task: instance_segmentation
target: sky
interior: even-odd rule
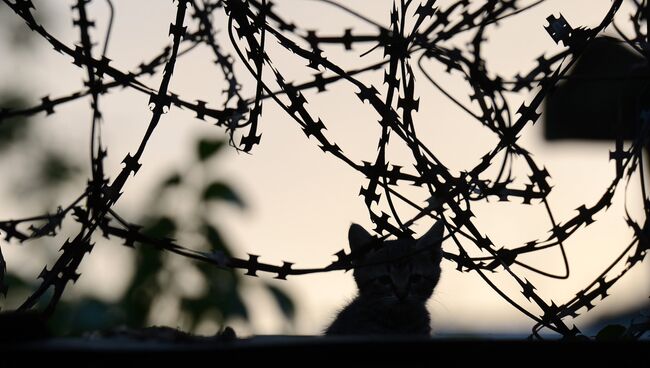
[[[230,149],[215,162],[212,174],[234,183],[250,207],[244,211],[228,205],[214,207],[214,216],[237,255],[256,254],[269,263],[293,262],[298,267],[324,266],[334,259],[332,255],[347,245],[347,230],[352,222],[372,228],[359,188],[366,183],[362,176],[332,156],[323,154],[314,140],[307,140],[299,126],[271,101],[267,101],[260,122],[262,141],[249,155]],[[597,202],[614,176],[614,167],[608,156],[614,142],[546,142],[541,121],[524,129],[520,143],[550,172],[553,190],[548,199],[557,219],[570,219],[580,205]],[[547,16],[561,14],[574,26],[596,26],[611,4],[608,0],[551,1],[502,22],[490,30],[484,53],[489,71],[511,77],[534,66],[537,57],[561,51],[544,30]],[[532,281],[547,301],[563,302],[596,277],[633,237],[622,218],[626,207],[638,219],[642,218],[640,187],[634,183],[626,190],[621,185],[608,212],[597,215],[595,224],[581,230],[566,243],[572,273],[568,281],[543,278],[516,267],[512,270]],[[487,287],[476,273],[459,273],[451,262],[445,261],[441,280],[429,305],[435,334],[528,332],[533,323]],[[415,120],[419,135],[452,172],[474,167],[497,140],[437,91],[417,71],[416,76],[420,108]],[[192,154],[196,136],[221,136],[222,129],[196,119],[192,113],[173,108],[162,121],[144,155],[142,169],[130,180],[116,209],[123,214],[143,214],[144,195],[172,167],[182,166]],[[166,33],[176,11],[172,2],[114,0],[116,14],[107,55],[120,70],[133,70],[172,42]],[[328,136],[356,161],[373,161],[380,131],[370,107],[359,103],[351,86],[335,85],[322,94],[306,93],[311,111],[326,123]],[[345,304],[355,296],[355,286],[350,272],[341,271],[276,280],[264,275],[265,281],[284,286],[298,301],[298,318],[290,333],[319,334]],[[12,54],[13,61],[0,63],[0,78],[11,81],[35,96],[59,96],[81,88],[85,72],[72,64],[70,59],[53,51],[43,40],[36,40],[36,58]],[[134,152],[150,117],[146,96],[124,89],[102,96],[104,141],[109,148],[106,172],[116,176],[126,152]],[[512,246],[547,236],[551,226],[542,205],[525,206],[515,202],[476,203],[475,224],[499,246]],[[82,265],[83,276],[69,291],[72,295],[88,293],[110,301],[118,298],[133,271],[111,272],[116,266],[127,264],[134,251],[103,240]],[[190,101],[199,99],[217,107],[224,87],[209,49],[199,48],[179,60],[169,89]],[[356,33],[374,32],[374,28],[316,0],[278,0],[274,9],[305,29],[318,29],[320,34],[339,35],[348,27]],[[36,116],[44,131],[40,139],[67,147],[87,158],[90,114],[88,99],[62,106],[50,117]],[[650,289],[647,260],[612,289],[611,296],[574,322],[581,326],[609,314],[647,302]],[[264,334],[286,332],[268,300],[252,278],[246,296],[253,308],[251,333]],[[49,29],[69,46],[77,42],[77,31],[73,26],[68,4],[34,1]],[[325,56],[338,64],[352,68],[380,61],[384,54],[378,50],[361,57],[372,45],[363,43],[346,52],[340,46],[324,47]],[[269,41],[268,53],[289,80],[308,81],[314,71]],[[347,4],[377,22],[387,26],[392,1],[360,0]],[[468,103],[461,75],[445,73],[444,66],[425,61],[427,72]],[[525,259],[547,270],[560,273],[562,261],[556,248]],[[100,40],[107,27],[108,6],[97,0],[89,8],[96,25],[93,36]],[[0,211],[3,218],[31,215],[28,210],[7,197]],[[494,275],[494,281],[508,293],[525,303],[516,286],[504,276]],[[242,94],[252,97],[254,85],[246,70],[237,62],[236,71],[243,82]],[[23,249],[3,247],[9,262],[30,264]],[[389,152],[391,163],[409,162],[404,150],[397,146]],[[360,79],[380,87],[384,71],[363,74]],[[531,94],[508,96],[515,108]],[[173,311],[162,312],[159,323],[173,323]],[[27,275],[39,273],[42,263],[19,270]],[[400,192],[425,200],[417,190],[402,186]],[[217,35],[226,50],[230,50],[225,29]],[[153,87],[159,83],[160,74],[142,80]],[[424,233],[431,223],[423,223],[414,228],[418,236]],[[619,22],[625,23],[629,4],[620,11]],[[182,212],[181,200],[164,205]],[[446,242],[442,249],[454,253],[454,243]],[[412,214],[407,208],[398,207],[399,213]],[[6,182],[0,190],[8,191]]]

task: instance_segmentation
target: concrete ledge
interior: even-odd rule
[[[326,337],[304,336],[260,336],[252,338],[218,341],[207,338],[201,341],[187,342],[140,341],[124,338],[86,339],[56,339],[0,345],[0,367],[5,368],[31,366],[39,360],[42,368],[51,363],[52,368],[62,365],[67,368],[78,367],[130,367],[142,364],[155,364],[159,366],[177,366],[206,359],[209,366],[214,367],[235,365],[245,367],[306,367],[327,365],[333,368],[341,366],[387,366],[400,367],[423,366],[450,367],[468,367],[479,364],[500,367],[552,364],[585,366],[650,367],[650,341],[610,342],[578,341],[564,342],[560,341],[491,340],[439,339],[396,337]]]

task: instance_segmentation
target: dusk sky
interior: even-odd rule
[[[268,263],[294,262],[296,268],[327,266],[340,249],[347,248],[347,230],[352,222],[373,229],[360,189],[367,179],[334,157],[323,153],[314,139],[307,139],[295,121],[268,99],[260,121],[261,142],[249,155],[230,149],[216,161],[211,174],[232,183],[250,206],[245,211],[227,204],[214,207],[214,217],[237,255],[255,254]],[[519,142],[551,176],[552,191],[548,199],[558,223],[573,216],[577,207],[598,201],[615,175],[614,163],[608,159],[615,142],[545,142],[542,120],[525,128]],[[595,217],[596,223],[581,229],[565,243],[571,271],[569,280],[552,280],[514,266],[513,271],[534,283],[547,302],[563,303],[596,277],[628,244],[633,236],[624,219],[625,209],[638,220],[643,219],[641,188],[637,179],[627,189],[621,184],[608,211]],[[552,0],[490,28],[484,54],[489,72],[510,78],[533,67],[540,54],[551,55],[561,50],[544,29],[548,15],[562,15],[574,26],[596,26],[612,4],[609,0]],[[443,261],[441,280],[429,304],[435,333],[471,333],[528,332],[533,322],[495,294],[475,273],[460,273],[450,261]],[[276,333],[319,334],[356,291],[351,272],[338,271],[276,280],[260,272],[263,281],[283,286],[297,299],[298,319],[291,331],[281,324],[266,295],[255,286],[259,279],[245,279],[252,285],[245,294],[252,307],[252,330],[242,333]],[[415,68],[420,110],[414,117],[419,136],[454,174],[475,166],[487,151],[497,143],[497,138],[447,99]],[[194,113],[173,108],[164,116],[142,159],[143,167],[128,183],[116,209],[126,216],[146,213],[145,197],[155,183],[193,155],[196,136],[223,136],[223,129],[194,118]],[[133,70],[171,43],[167,30],[175,15],[175,5],[170,1],[114,1],[116,12],[108,55],[114,66],[124,71]],[[357,99],[355,87],[337,83],[321,94],[305,92],[310,111],[328,125],[327,136],[355,161],[374,161],[380,130],[375,112]],[[13,80],[32,96],[59,96],[80,89],[86,73],[49,47],[45,41],[36,38],[34,56],[11,54],[11,62],[0,62],[0,78]],[[102,97],[104,142],[109,151],[105,172],[113,178],[120,170],[122,157],[136,149],[149,121],[148,96],[126,89],[117,89]],[[499,248],[520,245],[534,239],[547,239],[551,225],[542,204],[523,205],[517,200],[510,202],[479,202],[473,204],[474,222]],[[87,292],[109,301],[118,298],[133,271],[127,266],[135,250],[120,246],[120,242],[98,239],[98,245],[81,266],[82,278],[68,290],[72,296]],[[219,106],[225,86],[210,50],[201,46],[179,59],[169,89],[189,101],[202,100],[215,107]],[[322,35],[341,35],[346,28],[353,28],[355,33],[374,33],[377,29],[323,2],[308,0],[278,0],[273,8],[304,30],[317,29]],[[62,145],[81,158],[87,158],[90,116],[89,99],[60,106],[53,116],[36,115],[35,121],[42,126],[40,138],[49,144]],[[602,316],[646,303],[650,290],[648,260],[629,273],[594,310],[570,322],[582,327]],[[70,46],[77,42],[78,32],[73,26],[68,3],[34,2],[54,34]],[[328,59],[349,69],[382,61],[383,51],[375,50],[362,57],[373,45],[367,42],[347,51],[339,45],[323,47]],[[269,39],[268,54],[289,81],[308,81],[315,72]],[[445,66],[432,61],[424,61],[426,72],[467,105],[472,107],[462,75],[445,73]],[[34,261],[27,248],[2,245],[10,267],[23,276],[35,278],[43,267],[43,260]],[[392,0],[356,0],[347,5],[376,22],[388,26]],[[16,198],[10,198],[10,183],[1,182],[0,219],[32,215]],[[529,263],[553,273],[562,272],[562,257],[555,247],[526,258]],[[94,38],[103,39],[109,10],[103,1],[95,1],[89,8],[96,25]],[[497,285],[532,311],[536,311],[504,273],[491,275]],[[245,97],[254,95],[254,81],[240,63],[235,63]],[[390,163],[408,166],[411,159],[404,147],[394,144],[389,153]],[[383,94],[383,70],[362,74],[359,79],[372,84]],[[396,190],[422,203],[427,199],[421,189],[403,184]],[[176,318],[173,305],[160,310],[158,323],[173,324]],[[525,92],[506,96],[514,109],[533,95]],[[225,16],[221,15],[223,29],[218,35],[226,51],[234,55],[225,28]],[[629,2],[624,5],[617,18],[623,29],[628,29]],[[184,211],[181,192],[177,201],[162,204],[176,211]],[[515,165],[515,175],[523,181],[529,174],[525,165]],[[413,228],[421,236],[432,223],[424,220]],[[406,218],[415,214],[413,210],[398,204],[398,212]],[[65,198],[72,198],[86,183],[81,179]],[[160,74],[142,80],[152,87],[159,83]],[[455,243],[443,242],[443,250],[456,253]],[[14,170],[1,160],[2,171]],[[40,256],[54,257],[55,249]],[[194,275],[186,274],[189,284]]]

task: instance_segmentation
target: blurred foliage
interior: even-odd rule
[[[104,330],[124,325],[134,328],[150,326],[158,302],[178,303],[179,320],[185,330],[194,331],[203,321],[210,320],[223,327],[234,318],[247,323],[250,319],[249,309],[242,296],[243,288],[255,285],[233,270],[222,270],[210,265],[184,261],[180,268],[171,260],[178,257],[145,244],[137,244],[134,250],[134,274],[119,301],[109,303],[87,295],[76,299],[64,298],[49,321],[52,331],[57,335],[76,335],[97,330]],[[158,188],[151,193],[146,217],[132,220],[145,225],[145,231],[149,236],[174,238],[183,233],[191,233],[201,251],[219,250],[231,255],[230,249],[222,236],[218,225],[210,219],[211,203],[230,203],[241,209],[246,209],[246,203],[234,188],[224,180],[206,179],[209,172],[213,172],[215,159],[228,143],[219,138],[199,138],[195,146],[195,158],[183,167],[188,173],[172,172],[158,184]],[[31,195],[38,191],[38,198],[42,198],[41,209],[44,213],[50,211],[60,195],[60,189],[78,184],[82,171],[81,167],[66,148],[36,140],[32,120],[23,118],[12,118],[0,121],[0,155],[11,149],[30,155],[35,163],[20,180],[25,180],[30,184],[22,185],[14,191],[14,195]],[[22,49],[26,55],[30,53],[32,33],[24,30],[25,24],[16,24],[15,17],[7,16],[5,7],[0,7],[0,46]],[[10,289],[5,299],[0,292],[0,309],[16,308],[37,286],[39,280],[25,280],[11,270],[21,266],[9,263],[4,280]],[[266,283],[259,283],[261,287],[269,293],[284,317],[290,322],[295,316],[295,302],[282,288]],[[28,98],[19,94],[7,81],[3,81],[3,89],[0,93],[0,109],[16,109],[28,106]],[[180,273],[189,271],[198,276],[205,287],[195,293],[184,292],[184,285],[174,285]],[[169,213],[159,204],[165,201],[177,201],[180,194],[183,202],[192,203],[186,214]],[[194,171],[202,171],[197,184],[186,179]],[[19,62],[20,55],[16,55],[12,62]],[[12,175],[5,172],[5,178]]]
[[[210,320],[223,327],[233,317],[247,322],[250,316],[248,308],[242,296],[242,289],[247,285],[237,271],[220,269],[208,264],[183,261],[183,267],[172,267],[171,262],[174,256],[157,250],[151,246],[142,245],[137,247],[135,275],[119,305],[125,316],[128,325],[134,327],[146,325],[156,301],[164,295],[179,302],[179,317],[190,331],[195,330],[203,321]],[[196,144],[196,160],[185,165],[187,172],[182,174],[175,172],[166,177],[153,192],[147,217],[135,222],[146,224],[145,231],[149,236],[156,238],[177,238],[184,233],[191,233],[196,243],[194,247],[203,251],[221,251],[230,256],[231,251],[221,235],[218,225],[212,222],[209,203],[230,202],[242,209],[246,208],[245,202],[232,186],[223,181],[210,179],[207,173],[214,171],[213,161],[219,151],[228,144],[219,139],[199,139]],[[293,319],[294,301],[284,290],[267,284],[262,284],[277,303],[279,308],[288,319]],[[189,293],[169,287],[170,280],[179,280],[179,274],[189,272],[200,277],[199,285],[206,285],[197,293]],[[182,212],[166,210],[162,204],[180,200],[189,207]]]
[[[30,120],[23,117],[19,117],[0,122],[0,153],[3,153],[17,142],[22,142],[26,137],[28,133],[30,125]],[[23,107],[27,105],[26,99],[9,90],[7,91],[0,92],[0,108],[16,108]]]
[[[0,32],[0,42],[7,44],[11,49],[24,50],[28,53],[30,51],[34,41],[34,33],[32,32],[26,31],[27,27],[23,21],[14,16],[9,8],[4,6],[0,8],[0,28],[3,32]]]
[[[63,299],[50,321],[50,326],[56,335],[78,335],[88,331],[104,330],[123,325],[134,328],[149,326],[154,317],[156,303],[163,301],[169,303],[178,302],[179,327],[193,332],[203,322],[210,320],[223,327],[234,318],[247,323],[250,319],[249,309],[242,296],[242,289],[249,285],[237,271],[219,269],[211,265],[183,260],[182,267],[172,265],[172,258],[181,258],[146,244],[135,244],[134,274],[120,300],[112,303],[103,301],[93,297],[84,296],[77,300]],[[196,158],[184,166],[188,171],[184,173],[174,172],[163,178],[151,194],[146,217],[134,221],[145,225],[144,232],[152,238],[175,238],[184,233],[191,233],[198,249],[205,251],[219,250],[230,256],[231,251],[209,212],[214,209],[210,203],[230,203],[242,210],[246,208],[246,203],[232,186],[223,180],[210,179],[208,173],[214,171],[214,161],[218,153],[227,144],[219,139],[200,139],[196,144]],[[34,168],[32,181],[44,192],[69,183],[80,175],[80,170],[73,159],[51,147],[34,147],[28,144],[29,134],[17,124],[7,124],[3,122],[0,126],[12,132],[14,139],[7,139],[4,147],[21,144],[31,150],[40,149],[44,159]],[[295,304],[291,296],[284,290],[268,283],[260,283],[276,303],[282,317],[291,322],[295,315]],[[6,280],[12,296],[26,297],[37,285],[37,280],[29,281],[21,279],[11,272],[10,264]],[[186,293],[181,284],[179,290],[174,289],[172,280],[178,280],[179,274],[188,271],[200,277],[199,285],[207,285],[197,293]],[[190,207],[183,212],[171,212],[161,204],[177,202],[179,198]],[[7,100],[0,100],[0,106],[9,107]]]
[[[650,308],[646,306],[640,309],[619,313],[613,316],[604,319],[604,327],[600,328],[594,337],[598,341],[629,341],[646,339],[650,338]]]
[[[211,139],[199,139],[197,146],[197,153],[200,161],[204,161],[212,156],[216,153],[222,148],[225,143],[223,140],[217,139],[209,140]]]
[[[81,172],[80,167],[72,160],[60,152],[55,150],[44,152],[38,163],[37,175],[36,182],[49,186],[56,186],[66,184],[77,175]]]
[[[213,182],[206,187],[203,192],[203,199],[207,201],[222,200],[229,201],[243,208],[245,207],[245,205],[241,198],[226,184],[221,182]]]
[[[608,341],[624,339],[627,331],[627,327],[620,325],[609,325],[601,329],[595,337],[596,340],[601,341]]]

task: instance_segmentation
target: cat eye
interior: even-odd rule
[[[383,285],[389,285],[391,282],[391,280],[389,276],[385,275],[380,277],[379,276],[378,281]]]

